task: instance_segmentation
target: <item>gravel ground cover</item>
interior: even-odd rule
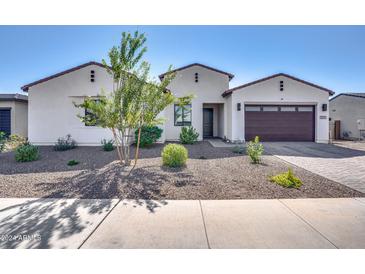
[[[0,197],[97,198],[150,199],[158,200],[171,199],[261,199],[286,198],[352,197],[360,197],[364,194],[315,174],[287,163],[271,155],[264,155],[262,164],[256,165],[251,164],[247,156],[233,153],[230,148],[214,148],[207,142],[201,142],[194,145],[187,145],[189,152],[189,159],[185,168],[169,168],[161,166],[161,152],[163,145],[157,144],[150,148],[141,149],[141,157],[135,170],[128,176],[129,169],[120,166],[117,160],[116,151],[105,152],[99,147],[79,147],[73,150],[58,152],[54,151],[52,147],[40,147],[41,158],[35,162],[23,163],[17,163],[14,159],[14,152],[0,153]],[[295,174],[304,182],[300,189],[287,189],[270,182],[268,177],[286,171],[291,166]],[[77,166],[68,166],[67,162],[74,159],[80,162]]]

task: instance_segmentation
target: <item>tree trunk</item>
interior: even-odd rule
[[[123,165],[123,159],[120,149],[120,143],[117,135],[114,128],[113,130],[112,128],[112,132],[116,143],[116,147],[119,159],[121,165]]]
[[[129,129],[127,129],[124,135],[123,142],[123,147],[125,158],[125,165],[128,166],[130,165],[130,161],[129,144],[129,140],[130,138],[129,133]]]
[[[133,171],[137,163],[137,162],[139,155],[140,138],[141,134],[141,127],[139,127],[138,132],[137,142],[135,154],[134,164],[128,175]]]

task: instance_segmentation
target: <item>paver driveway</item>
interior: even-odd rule
[[[282,142],[271,143],[269,142],[264,144],[267,152],[276,156],[288,162],[308,170],[312,172],[365,193],[365,151],[349,148],[326,144],[299,142]]]

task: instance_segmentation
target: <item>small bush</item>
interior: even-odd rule
[[[73,166],[79,164],[79,162],[75,160],[71,160],[66,164],[69,166]]]
[[[162,129],[156,126],[143,126],[141,129],[140,143],[140,147],[145,147],[151,145],[157,141],[161,136],[163,131]],[[137,143],[138,137],[138,128],[135,132],[135,140]]]
[[[54,146],[54,150],[57,151],[64,151],[76,148],[76,141],[72,139],[71,135],[69,134],[65,136],[67,137],[62,137],[58,138],[57,142]]]
[[[11,142],[15,142],[24,144],[26,142],[26,138],[20,135],[15,134],[11,134],[9,137],[9,141]]]
[[[182,144],[193,144],[197,142],[199,135],[199,133],[197,133],[195,128],[191,126],[187,127],[182,127],[180,135],[180,140]]]
[[[38,147],[35,146],[28,143],[25,144],[20,146],[16,149],[15,154],[15,160],[18,162],[28,162],[37,160],[39,157],[39,152]]]
[[[4,150],[5,146],[6,138],[6,134],[4,132],[0,131],[0,152],[2,152]]]
[[[295,177],[291,168],[290,169],[289,167],[288,172],[283,173],[270,177],[270,181],[275,183],[284,187],[291,188],[298,188],[302,185],[302,181],[297,177]]]
[[[114,148],[114,140],[110,139],[110,140],[103,139],[101,142],[103,150],[106,151],[112,151]]]
[[[27,143],[27,141],[25,137],[19,135],[13,134],[11,135],[10,135],[7,141],[6,145],[6,149],[9,151],[15,150],[18,147]]]
[[[161,155],[163,161],[163,165],[171,167],[179,167],[185,165],[186,161],[188,158],[188,152],[186,148],[184,146],[176,144],[169,144],[164,147]]]
[[[263,146],[259,141],[259,137],[257,135],[254,140],[255,141],[250,141],[247,146],[247,153],[250,158],[252,162],[252,163],[256,164],[260,163],[261,159],[261,156],[264,151],[264,147]]]
[[[233,147],[232,151],[233,153],[242,154],[245,152],[245,148],[242,146],[237,146]]]

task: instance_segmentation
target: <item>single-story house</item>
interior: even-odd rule
[[[362,119],[365,124],[365,93],[342,93],[332,98],[331,97],[329,104],[331,123],[335,123],[335,121],[340,121],[339,126],[340,130],[340,137],[347,139],[356,139],[365,138],[365,125],[360,125]]]
[[[24,95],[18,94],[0,94],[0,131],[4,132],[8,135],[15,134],[19,135],[23,137],[27,137],[28,133],[28,97]]]
[[[217,137],[235,142],[243,142],[253,139],[255,135],[259,135],[263,141],[307,141],[327,143],[329,138],[328,108],[329,96],[335,94],[331,90],[283,73],[275,74],[265,78],[236,87],[230,88],[229,84],[234,75],[205,65],[194,63],[175,70],[176,76],[167,88],[177,97],[181,97],[191,93],[195,95],[191,105],[184,108],[174,105],[168,107],[160,114],[167,119],[163,126],[163,135],[160,141],[171,140],[178,140],[182,126],[193,126],[199,134],[199,139]],[[95,62],[89,62],[23,86],[21,90],[28,92],[29,102],[29,140],[36,144],[52,144],[60,137],[69,133],[80,145],[93,145],[100,144],[100,139],[113,137],[108,130],[94,126],[87,126],[80,121],[76,114],[83,114],[82,110],[75,108],[73,102],[81,104],[86,96],[98,97],[102,89],[106,91],[112,90],[113,80],[101,63]],[[167,74],[161,74],[160,80]]]

